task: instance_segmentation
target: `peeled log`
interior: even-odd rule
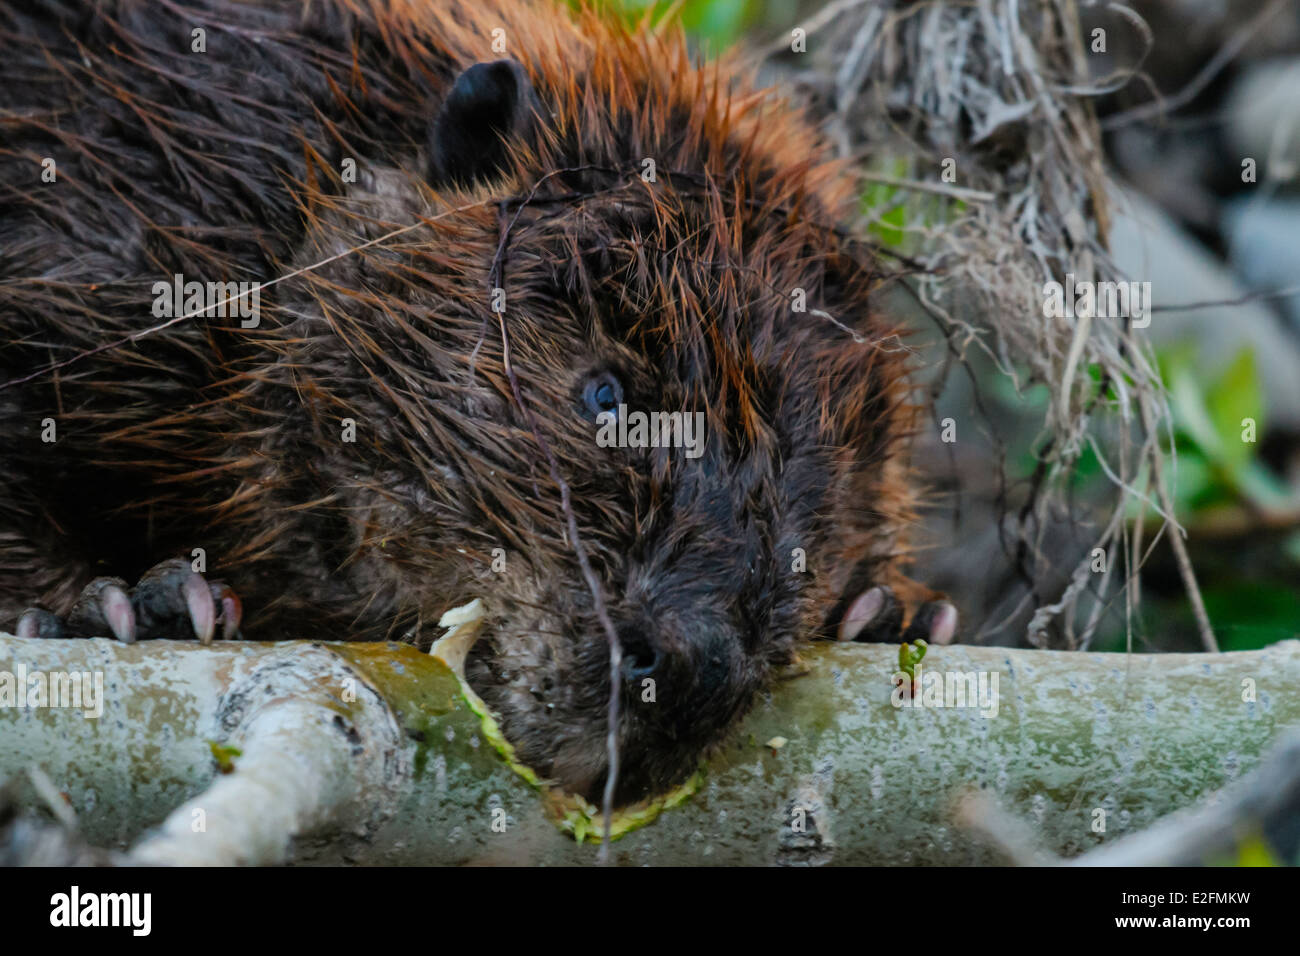
[[[960,864],[1003,860],[983,838],[953,821],[954,798],[979,788],[1010,815],[1027,821],[1037,846],[1069,857],[1147,826],[1250,771],[1285,728],[1300,726],[1300,640],[1257,651],[1211,655],[1121,655],[953,646],[931,648],[922,670],[997,673],[1000,699],[996,717],[982,717],[978,709],[898,709],[890,703],[899,649],[883,645],[816,645],[803,651],[808,673],[781,682],[753,711],[706,767],[697,793],[613,843],[611,860],[623,864],[765,863]],[[166,641],[127,645],[108,640],[28,641],[0,634],[0,671],[102,672],[104,713],[96,720],[69,709],[0,706],[0,779],[38,766],[70,801],[85,839],[150,863],[592,863],[597,850],[556,828],[545,793],[525,780],[494,750],[454,675],[440,660],[403,645],[234,642],[207,647]],[[231,773],[220,774],[211,744],[239,748]],[[1105,809],[1105,834],[1094,833],[1095,810]]]

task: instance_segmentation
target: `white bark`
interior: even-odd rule
[[[1286,727],[1300,725],[1300,642],[1290,641],[1256,652],[1213,655],[1107,655],[960,647],[931,648],[922,671],[984,672],[1000,678],[997,716],[969,708],[898,709],[891,704],[896,646],[822,645],[805,651],[808,673],[780,683],[711,759],[695,794],[614,843],[612,858],[620,863],[971,863],[1004,859],[985,837],[954,822],[954,798],[973,787],[1024,824],[1035,846],[1069,857],[1146,826],[1247,773]],[[0,706],[0,779],[38,766],[69,800],[86,840],[145,862],[589,863],[596,849],[561,832],[547,811],[550,801],[497,755],[450,670],[439,660],[395,644],[219,643],[210,647],[167,642],[27,641],[0,635],[0,676],[19,668],[103,674],[103,715],[94,720],[67,708]],[[242,749],[229,775],[218,774],[209,741]],[[1093,832],[1101,810],[1106,833]]]

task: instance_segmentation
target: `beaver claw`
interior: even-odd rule
[[[208,645],[219,630],[223,639],[238,639],[242,608],[238,595],[222,581],[208,581],[183,559],[170,559],[149,570],[131,590],[120,577],[98,577],[84,588],[65,621],[44,608],[28,608],[20,617],[16,630],[18,637],[53,638],[105,636],[109,634],[126,643],[151,639],[196,639]]]
[[[904,629],[903,624],[904,609],[890,587],[877,586],[864,591],[849,604],[840,622],[837,639],[841,641],[898,643],[923,640],[931,644],[947,644],[952,642],[956,635],[958,619],[956,608],[947,600],[928,601],[918,608]]]

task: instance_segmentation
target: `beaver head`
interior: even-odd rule
[[[583,547],[623,651],[618,802],[627,803],[681,782],[752,701],[798,640],[822,634],[855,568],[889,562],[904,501],[894,459],[904,428],[902,347],[872,309],[873,262],[835,223],[847,196],[813,133],[788,111],[688,65],[683,41],[607,34],[582,52],[468,66],[441,99],[422,184],[390,186],[406,210],[389,210],[374,232],[415,216],[423,227],[352,258],[348,297],[330,321],[349,324],[350,349],[372,358],[356,364],[382,410],[386,560],[405,562],[411,587],[451,601],[483,597],[492,619],[467,661],[467,678],[496,714],[522,760],[570,790],[596,800],[604,785],[611,649],[574,547]],[[339,297],[340,273],[320,270],[316,300]],[[667,420],[679,427],[655,442],[651,426]]]

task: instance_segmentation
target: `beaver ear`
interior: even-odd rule
[[[445,98],[430,131],[430,179],[434,184],[455,183],[465,185],[489,177],[500,170],[506,159],[508,142],[526,135],[532,127],[537,109],[537,98],[529,78],[518,62],[504,59],[470,66],[457,77]]]

